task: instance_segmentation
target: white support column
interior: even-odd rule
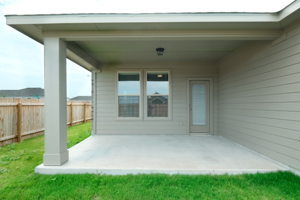
[[[98,72],[94,71],[92,73],[92,82],[91,80],[92,84],[92,134],[95,135],[96,135],[97,127],[97,87],[96,89],[97,83],[97,73]]]
[[[45,108],[44,112],[45,116],[45,142],[44,165],[50,166],[57,165],[61,165],[67,161],[68,161],[67,138],[67,121],[66,98],[66,45],[64,41],[59,38],[53,37],[44,38],[44,65]]]

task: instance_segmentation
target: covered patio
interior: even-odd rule
[[[273,13],[144,13],[134,14],[126,13],[23,15],[7,15],[7,24],[44,45],[45,76],[45,151],[43,164],[36,168],[36,172],[45,174],[64,173],[134,174],[139,173],[228,174],[266,172],[291,169],[300,170],[300,90],[300,0],[298,0],[279,12]],[[66,101],[66,57],[92,72],[93,125],[92,136],[68,151],[67,147]],[[282,166],[271,159],[275,160],[288,166]]]
[[[275,161],[229,140],[219,136],[156,136],[116,136],[103,135],[101,136],[92,136],[80,143],[69,149],[69,161],[61,166],[45,166],[42,164],[36,168],[36,173],[49,174],[82,174],[86,173],[119,175],[144,173],[189,174],[234,174],[283,171],[288,169]]]

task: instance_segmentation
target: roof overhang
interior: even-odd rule
[[[95,40],[133,40],[137,39],[149,40],[166,39],[187,40],[189,39],[198,40],[273,40],[280,36],[281,32],[285,27],[299,19],[300,15],[300,1],[298,0],[281,11],[277,13],[176,13],[118,14],[114,13],[110,14],[66,14],[44,15],[6,15],[7,24],[35,40],[43,44],[43,37],[60,37],[67,41],[67,54],[68,58],[91,71],[100,69],[101,63],[97,58],[86,53],[77,43],[78,41]]]

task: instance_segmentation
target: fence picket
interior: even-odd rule
[[[42,99],[3,98],[0,98],[0,146],[1,146],[15,142],[20,142],[24,139],[37,136],[44,133],[44,104]],[[71,126],[76,124],[85,122],[92,119],[91,112],[91,102],[70,101],[67,105],[67,116],[69,116],[68,124]]]

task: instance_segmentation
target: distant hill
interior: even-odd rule
[[[43,98],[44,96],[44,89],[42,88],[23,88],[25,89],[13,90],[0,90],[0,97],[9,97],[26,98]]]
[[[91,101],[92,99],[92,97],[90,96],[77,96],[72,98],[69,100],[76,101]]]

